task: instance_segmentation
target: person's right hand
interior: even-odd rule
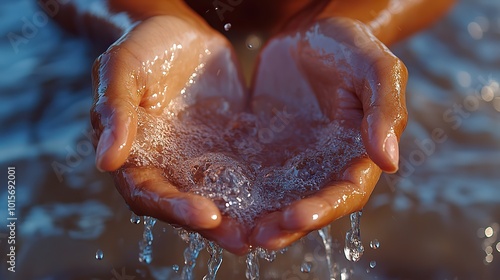
[[[215,204],[207,198],[190,193],[182,192],[164,177],[161,169],[150,167],[122,167],[128,157],[137,132],[138,113],[139,107],[152,117],[161,116],[171,100],[180,97],[182,89],[186,88],[187,94],[194,97],[195,102],[211,103],[224,101],[230,103],[230,110],[237,112],[242,110],[245,105],[246,93],[234,53],[229,42],[221,35],[196,18],[186,19],[170,16],[155,16],[141,22],[114,44],[96,60],[93,70],[94,103],[91,112],[92,123],[97,140],[96,157],[96,165],[100,170],[113,172],[116,186],[128,205],[136,214],[151,216],[167,222],[197,231],[208,238],[214,240],[227,250],[234,253],[242,253],[248,250],[246,229],[230,218],[223,217]],[[198,74],[195,84],[189,84],[194,72]]]

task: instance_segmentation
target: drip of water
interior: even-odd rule
[[[278,251],[267,250],[259,247],[255,249],[257,253],[259,258],[264,259],[269,262],[272,262],[276,259]]]
[[[196,265],[196,261],[201,251],[205,246],[206,241],[199,233],[193,232],[187,232],[182,230],[179,234],[184,241],[188,242],[188,246],[184,252],[184,266],[182,272],[181,278],[184,280],[191,280],[194,278],[193,271]]]
[[[139,243],[139,250],[140,248],[139,257],[139,261],[148,264],[150,264],[152,260],[152,254],[153,250],[152,247],[153,239],[153,235],[152,230],[157,220],[155,218],[149,217],[144,217],[144,225],[143,238]]]
[[[333,249],[332,251],[333,244],[331,235],[330,231],[331,229],[331,225],[328,225],[317,231],[319,232],[318,233],[322,239],[325,250],[325,254],[326,260],[328,267],[330,276],[330,280],[333,280],[337,279],[338,275],[338,266],[335,262],[334,264],[333,255]]]
[[[208,243],[207,241],[207,249],[210,255],[210,258],[208,262],[208,274],[203,277],[203,280],[214,280],[216,279],[216,275],[221,265],[223,257],[223,249],[214,242],[213,241],[209,241]]]
[[[372,268],[372,269],[376,267],[377,264],[376,261],[370,261],[370,265],[369,263],[370,268]]]
[[[311,272],[312,266],[313,264],[310,262],[306,262],[302,263],[302,264],[300,268],[300,271],[303,273],[309,273]]]
[[[380,244],[378,240],[377,239],[373,239],[375,240],[370,241],[370,247],[373,249],[378,249],[380,246]]]
[[[350,261],[355,262],[359,261],[364,252],[364,248],[361,241],[360,232],[360,218],[362,214],[362,210],[351,214],[350,213],[350,218],[351,228],[346,234],[344,251],[346,258]]]
[[[172,270],[177,273],[179,270],[179,266],[175,264],[175,265],[172,266]]]
[[[130,222],[133,224],[139,224],[141,221],[141,217],[137,215],[133,212],[131,214]]]
[[[224,26],[224,30],[227,31],[229,31],[230,30],[232,26],[231,23],[226,23]]]
[[[257,250],[252,250],[251,252],[247,254],[246,263],[246,276],[247,280],[258,280],[260,276],[258,254]]]
[[[95,256],[96,260],[102,260],[104,256],[103,251],[100,249],[99,248],[96,252]]]

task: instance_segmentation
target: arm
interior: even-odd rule
[[[453,0],[442,0],[438,1],[424,0],[381,0],[377,1],[371,0],[355,0],[345,1],[333,0],[326,5],[317,16],[317,19],[332,17],[346,17],[356,19],[366,24],[374,35],[382,42],[388,46],[428,26],[447,12],[455,1]]]
[[[138,23],[152,17],[161,15],[178,17],[195,25],[200,28],[206,28],[206,23],[181,0],[160,1],[154,0],[136,1],[114,0],[93,0],[89,1],[79,0],[70,0],[64,4],[54,1],[54,5],[58,11],[55,16],[56,20],[61,23],[61,26],[71,32],[88,37],[94,44],[105,49],[128,31]]]

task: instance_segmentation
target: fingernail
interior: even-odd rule
[[[398,141],[396,136],[392,133],[390,133],[386,139],[384,145],[384,149],[385,151],[388,155],[393,165],[397,168],[399,163],[399,156]]]
[[[101,163],[104,156],[114,142],[114,136],[111,130],[109,129],[104,129],[104,130],[101,135],[97,146],[96,153],[96,166],[99,171],[104,172],[104,170],[101,166]]]

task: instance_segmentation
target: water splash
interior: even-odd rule
[[[194,268],[196,265],[196,261],[200,253],[205,247],[206,240],[198,233],[194,232],[188,232],[182,229],[179,233],[182,239],[188,243],[188,247],[184,250],[184,266],[182,272],[181,278],[184,280],[192,280],[194,276],[193,273]]]
[[[350,218],[351,228],[346,234],[344,251],[346,258],[350,261],[355,262],[359,261],[364,252],[364,248],[361,241],[360,232],[360,218],[362,214],[362,210],[351,214],[350,213]]]
[[[258,252],[257,250],[253,250],[247,254],[246,263],[246,273],[245,273],[247,280],[255,280],[259,279],[260,275],[259,263],[258,258]]]
[[[330,280],[334,280],[338,278],[338,266],[335,262],[334,264],[333,255],[333,249],[332,251],[333,244],[331,235],[330,230],[331,232],[331,225],[328,225],[317,231],[323,241],[323,245],[325,249],[325,254],[326,260],[328,267],[330,276]]]
[[[144,217],[144,225],[143,238],[139,243],[139,250],[140,248],[139,257],[139,261],[144,263],[149,264],[152,262],[152,253],[153,251],[152,247],[153,241],[153,235],[152,231],[154,226],[155,225],[157,220],[155,218],[149,217]]]
[[[209,241],[208,243],[207,241],[207,249],[210,255],[210,258],[208,262],[208,274],[203,277],[203,280],[214,280],[216,279],[216,275],[221,265],[223,258],[223,249],[213,241]]]

